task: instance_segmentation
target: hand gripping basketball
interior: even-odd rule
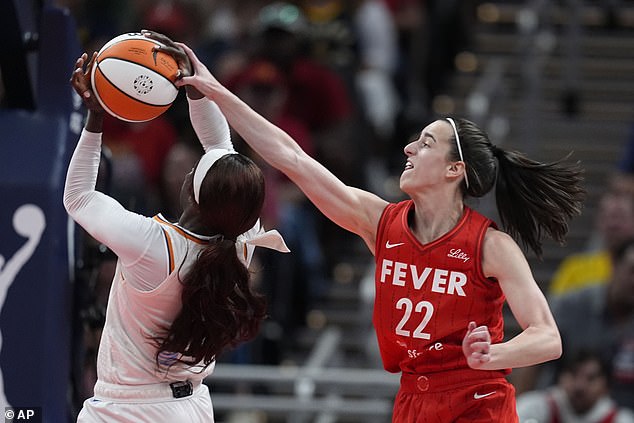
[[[158,41],[149,38],[140,33],[127,33],[116,37],[106,43],[97,53],[95,64],[92,68],[91,81],[94,93],[106,112],[119,119],[130,122],[142,122],[156,118],[167,110],[177,97],[178,89],[174,83],[178,78],[179,68],[173,56],[160,51],[156,47],[163,45]]]
[[[103,113],[104,109],[98,101],[92,90],[91,81],[90,83],[92,65],[94,65],[97,53],[95,51],[87,64],[88,57],[88,53],[83,53],[77,60],[75,64],[75,68],[69,81],[77,93],[82,99],[87,109],[99,113]]]
[[[155,47],[155,50],[164,52],[172,56],[178,65],[178,78],[193,76],[193,71],[192,64],[186,52],[176,43],[168,37],[163,34],[157,33],[158,32],[143,29],[141,33],[145,36],[162,44]]]

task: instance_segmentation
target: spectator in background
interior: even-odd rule
[[[395,24],[390,11],[382,0],[355,0],[351,1],[331,0],[303,0],[299,2],[307,18],[307,32],[310,39],[310,49],[312,57],[318,62],[335,70],[342,78],[355,96],[361,112],[377,134],[383,138],[392,136],[395,116],[398,111],[398,101],[393,79],[398,59],[398,50]]]
[[[353,18],[355,33],[358,40],[359,60],[354,82],[362,113],[371,130],[374,141],[371,145],[365,171],[368,189],[389,199],[392,193],[385,182],[393,172],[395,165],[400,165],[401,147],[396,131],[398,117],[402,110],[402,101],[397,86],[396,79],[399,60],[398,36],[396,24],[390,10],[383,0],[362,0],[353,2]]]
[[[359,48],[358,39],[355,33],[353,21],[353,10],[356,6],[357,1],[327,0],[302,0],[295,2],[302,11],[306,21],[306,27],[305,31],[306,37],[309,41],[308,48],[308,53],[314,60],[331,69],[341,76],[350,88],[353,83],[353,76],[358,62]]]
[[[299,4],[307,17],[307,32],[310,43],[311,56],[318,62],[334,70],[343,79],[359,109],[359,115],[370,128],[374,137],[371,154],[385,153],[385,147],[378,149],[381,143],[385,144],[393,134],[394,126],[399,103],[393,77],[397,64],[397,55],[396,30],[392,16],[385,3],[379,0],[355,0],[351,1],[331,0],[301,0]]]
[[[258,16],[252,47],[253,58],[269,60],[273,63],[286,75],[289,95],[286,107],[287,113],[302,122],[308,127],[314,139],[316,154],[332,166],[334,172],[346,180],[357,180],[358,176],[349,152],[353,148],[350,131],[355,111],[349,88],[344,82],[341,77],[330,68],[319,63],[307,54],[309,50],[306,18],[301,9],[290,3],[276,2],[262,8]]]
[[[258,15],[250,47],[252,60],[264,59],[274,63],[286,77],[288,96],[285,110],[288,115],[301,122],[309,129],[314,147],[314,156],[345,182],[351,185],[365,186],[365,175],[363,171],[368,148],[367,127],[361,124],[354,101],[351,87],[347,85],[342,77],[331,68],[317,61],[309,54],[311,49],[306,16],[300,8],[289,2],[274,2],[262,8]],[[319,214],[317,223],[327,268],[331,269],[343,260],[350,251],[349,244],[358,241]]]
[[[427,40],[425,35],[427,11],[424,2],[416,0],[384,0],[390,10],[396,28],[399,60],[396,72],[396,83],[403,105],[401,118],[405,120],[424,120],[428,113],[427,107],[429,100],[423,81],[424,69],[427,53]]]
[[[528,392],[518,396],[517,403],[518,414],[521,423],[634,423],[634,415],[631,410],[620,407],[613,401],[610,395],[610,363],[602,358],[599,354],[590,350],[582,350],[565,353],[562,366],[556,385],[545,390]]]
[[[300,2],[308,18],[311,44],[314,57],[321,63],[330,64],[342,77],[351,91],[358,109],[359,125],[365,127],[365,133],[359,137],[363,142],[368,158],[363,165],[367,184],[375,191],[386,194],[385,181],[388,176],[391,159],[395,156],[401,157],[400,144],[393,142],[397,116],[400,110],[400,101],[394,78],[398,62],[398,51],[396,29],[392,15],[384,2],[380,0],[356,0],[352,1],[330,0],[303,0]]]
[[[138,30],[145,28],[150,28],[171,37],[179,39],[188,40],[192,43],[198,43],[200,38],[205,15],[202,11],[203,6],[197,2],[193,2],[185,0],[169,0],[149,1],[145,0],[137,3],[137,10],[140,15],[140,21]]]
[[[148,122],[132,123],[122,121],[105,114],[103,143],[110,149],[112,156],[113,177],[112,182],[112,195],[131,210],[143,213],[154,213],[158,211],[159,203],[160,179],[165,160],[170,150],[179,138],[179,134],[173,123],[166,115],[162,115]]]
[[[271,61],[264,59],[254,59],[245,65],[244,68],[229,77],[227,84],[244,95],[251,106],[260,111],[264,116],[282,126],[289,132],[298,137],[298,143],[311,155],[315,154],[313,142],[310,131],[303,121],[299,120],[289,112],[287,105],[290,96],[287,77],[277,65]]]
[[[288,82],[281,70],[275,63],[264,59],[254,59],[242,69],[229,77],[227,84],[240,93],[249,105],[298,139],[298,143],[311,155],[315,154],[313,142],[310,131],[304,123],[288,112],[287,105],[289,95]],[[289,201],[293,202],[297,199],[301,200],[303,196],[297,188],[280,172],[261,161],[267,180],[267,190],[268,194],[264,208],[265,214],[263,218],[265,223],[269,222],[275,224],[279,219],[281,203]],[[242,147],[251,150],[247,144],[243,143]]]
[[[466,13],[471,10],[472,3],[462,0],[429,0],[425,2],[427,19],[425,25],[426,30],[425,39],[427,43],[424,73],[425,88],[430,100],[440,94],[445,94],[449,87],[450,77],[455,68],[454,56],[470,45],[471,25],[470,17],[476,13]]]
[[[201,54],[201,60],[210,65],[218,72],[219,78],[225,81],[243,68],[248,62],[248,44],[260,11],[268,2],[264,0],[227,0],[220,2],[206,2],[207,6],[206,20],[202,36],[198,43]]]
[[[610,178],[607,191],[601,196],[595,220],[595,236],[588,251],[571,255],[562,261],[556,271],[549,287],[549,291],[552,296],[556,296],[572,290],[579,289],[592,284],[604,284],[612,277],[612,261],[611,257],[617,247],[625,240],[634,236],[634,174],[615,173]]]
[[[353,21],[356,36],[358,40],[359,62],[355,77],[355,84],[360,96],[362,109],[373,129],[379,138],[389,142],[394,134],[396,116],[399,112],[400,102],[394,81],[396,69],[398,64],[398,51],[396,27],[393,18],[384,2],[379,0],[364,0],[353,2]]]
[[[262,219],[265,225],[277,227],[294,254],[282,256],[261,251],[257,254],[262,263],[261,284],[268,294],[271,319],[267,320],[258,346],[248,344],[243,347],[260,348],[259,355],[251,356],[255,361],[276,364],[282,361],[287,353],[295,347],[296,330],[303,326],[307,314],[315,303],[324,293],[326,288],[324,271],[323,254],[316,229],[316,210],[307,200],[305,196],[286,176],[263,161],[254,153],[249,155],[256,160],[264,172],[267,189]],[[249,105],[297,139],[299,143],[310,155],[314,155],[314,148],[310,132],[303,122],[290,115],[286,107],[289,93],[286,77],[275,64],[266,60],[256,59],[231,78],[228,83]],[[241,143],[239,148],[249,151],[250,147],[245,143]]]
[[[612,363],[612,396],[620,406],[631,406],[634,402],[634,238],[630,238],[614,250],[612,258],[613,266],[612,278],[605,284],[595,284],[582,289],[564,294],[551,300],[551,307],[561,335],[564,351],[575,351],[583,349],[593,349],[606,357]],[[555,383],[555,367],[550,364],[529,368],[534,372],[535,388],[542,389]]]

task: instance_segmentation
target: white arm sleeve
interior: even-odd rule
[[[216,103],[204,97],[200,99],[192,99],[188,98],[189,109],[192,126],[206,152],[212,149],[221,148],[233,150],[233,146],[231,140],[229,124]]]
[[[160,225],[149,218],[129,211],[113,198],[95,190],[96,181],[99,168],[101,145],[101,134],[83,130],[69,165],[64,192],[63,203],[70,216],[93,237],[104,244],[115,253],[126,270],[129,281],[138,288],[158,285],[168,275],[168,253]]]

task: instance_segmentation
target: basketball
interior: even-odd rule
[[[147,38],[139,33],[129,33],[115,37],[104,45],[98,53],[91,74],[91,84],[98,101],[109,114],[124,121],[133,122],[142,122],[152,120],[167,111],[176,98],[179,89],[173,84],[177,78],[178,66],[172,56],[162,52],[152,51],[155,46],[163,46],[160,42]]]

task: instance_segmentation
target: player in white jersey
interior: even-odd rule
[[[279,233],[261,229],[258,219],[264,199],[264,180],[261,170],[250,159],[233,151],[228,124],[216,105],[191,88],[188,93],[192,124],[206,152],[184,181],[181,198],[183,212],[177,223],[168,222],[163,216],[146,217],[129,211],[114,199],[94,189],[100,160],[103,112],[90,87],[89,75],[95,54],[89,62],[85,52],[77,61],[70,81],[88,109],[88,117],[69,166],[64,194],[64,204],[70,216],[92,236],[110,248],[119,257],[109,297],[106,319],[99,349],[97,367],[98,378],[92,398],[86,400],[78,418],[78,422],[213,422],[213,410],[208,389],[201,381],[213,371],[215,357],[225,348],[254,337],[266,312],[263,297],[250,289],[248,268],[255,245],[288,251]],[[187,70],[188,62],[178,66]]]

